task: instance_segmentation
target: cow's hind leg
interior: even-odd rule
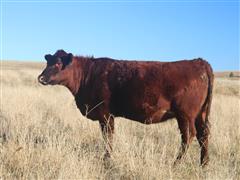
[[[201,165],[204,166],[209,162],[208,148],[208,144],[209,128],[209,124],[207,120],[206,122],[206,113],[205,111],[201,113],[200,113],[198,117],[196,119],[196,123],[195,123],[197,131],[197,137],[201,150],[201,158],[200,156],[201,161]]]
[[[186,153],[189,146],[193,139],[196,135],[196,131],[194,123],[194,120],[195,119],[184,116],[179,116],[178,115],[177,120],[181,135],[181,147],[176,160],[174,163],[175,164],[177,164],[182,158]]]

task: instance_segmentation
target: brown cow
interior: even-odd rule
[[[98,58],[74,56],[70,53],[69,54],[62,50],[58,50],[54,55],[44,55],[47,61],[47,65],[43,72],[38,77],[38,81],[44,85],[62,85],[66,87],[71,91],[75,98],[77,106],[83,115],[85,115],[92,120],[98,120],[106,143],[106,156],[109,156],[112,148],[112,137],[114,130],[114,117],[123,117],[146,124],[156,123],[165,121],[171,118],[176,118],[178,123],[182,139],[181,149],[177,157],[176,162],[182,158],[192,140],[196,136],[201,148],[201,165],[206,165],[209,159],[208,154],[209,121],[208,119],[211,104],[213,84],[213,74],[211,66],[204,60],[200,58],[188,61],[186,60],[175,62],[156,62],[115,60],[108,58]]]

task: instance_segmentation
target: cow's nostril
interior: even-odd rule
[[[44,77],[42,75],[38,77],[38,81],[41,82],[45,81],[44,80]]]

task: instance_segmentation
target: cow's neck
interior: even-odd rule
[[[71,73],[71,76],[69,80],[65,85],[71,92],[74,95],[76,95],[78,92],[81,86],[84,86],[88,75],[88,71],[92,63],[92,60],[90,58],[80,57],[76,57],[78,58],[74,59],[73,66]]]

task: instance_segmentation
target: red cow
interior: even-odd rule
[[[206,165],[209,159],[208,154],[209,121],[208,119],[211,104],[213,84],[213,74],[211,66],[204,60],[200,58],[192,60],[185,60],[174,62],[160,62],[132,61],[116,60],[108,58],[99,58],[76,56],[59,49],[54,55],[44,55],[47,61],[47,65],[43,72],[38,77],[39,82],[45,85],[62,85],[68,88],[75,97],[76,103],[82,114],[87,116],[91,120],[98,120],[100,124],[104,139],[106,140],[106,157],[109,156],[112,148],[112,138],[114,131],[114,117],[124,117],[134,121],[146,124],[159,123],[176,117],[182,138],[182,145],[176,161],[180,160],[186,151],[193,138],[196,136],[201,148],[201,165]]]

